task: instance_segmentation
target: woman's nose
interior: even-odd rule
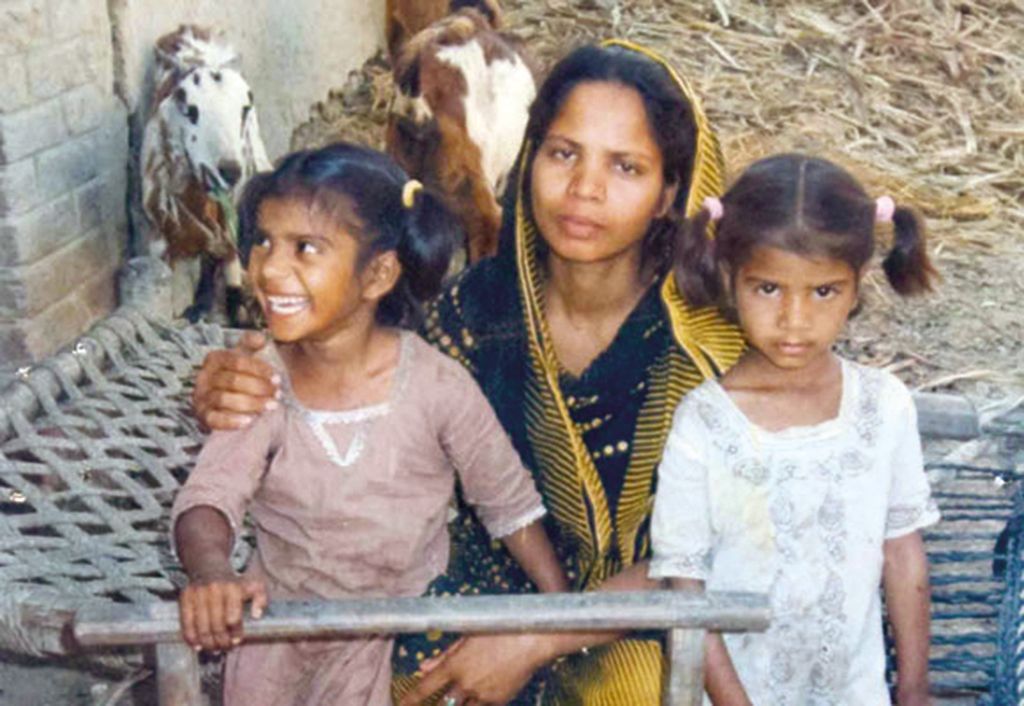
[[[570,187],[570,193],[579,198],[589,200],[603,200],[605,193],[605,183],[604,176],[598,165],[590,164],[584,161],[579,164],[574,172]]]

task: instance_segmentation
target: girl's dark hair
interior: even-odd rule
[[[665,68],[641,53],[619,46],[586,45],[573,51],[555,65],[542,85],[531,107],[526,136],[535,147],[540,145],[573,89],[583,83],[609,82],[635,89],[643,101],[651,132],[660,150],[663,163],[663,175],[666,185],[677,184],[679,188],[674,201],[666,216],[653,222],[644,240],[644,261],[653,265],[658,274],[666,273],[672,262],[672,250],[682,224],[692,175],[697,136],[697,130],[692,107],[679,86]]]
[[[247,264],[251,248],[257,241],[259,207],[266,199],[288,197],[303,199],[357,237],[362,246],[358,265],[365,265],[375,254],[395,250],[403,273],[395,286],[379,303],[375,317],[380,324],[414,328],[419,325],[422,303],[439,293],[455,244],[463,239],[457,222],[438,197],[423,188],[415,194],[411,207],[403,206],[403,190],[410,177],[387,156],[375,150],[347,143],[337,143],[320,149],[299,151],[289,155],[271,172],[258,175],[247,184],[239,206],[239,250],[242,262]]]
[[[852,175],[829,161],[793,153],[768,157],[751,165],[721,199],[723,213],[716,225],[713,242],[706,235],[711,215],[705,207],[688,223],[677,251],[675,270],[680,288],[689,303],[698,307],[722,302],[721,265],[734,274],[751,256],[756,247],[765,246],[814,257],[825,257],[844,261],[858,274],[874,253],[876,205]],[[912,209],[898,205],[894,214],[894,245],[882,263],[885,272],[894,289],[903,296],[930,290],[936,273],[926,253],[924,223]]]

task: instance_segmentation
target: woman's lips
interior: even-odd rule
[[[592,237],[603,228],[603,225],[599,222],[583,216],[571,215],[562,215],[557,218],[561,229],[567,236],[575,238],[588,238]]]

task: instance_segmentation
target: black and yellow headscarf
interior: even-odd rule
[[[592,589],[617,572],[649,556],[649,524],[656,470],[676,407],[683,395],[706,379],[721,374],[736,361],[743,348],[741,335],[712,308],[693,309],[681,298],[671,271],[656,283],[612,344],[612,363],[597,361],[589,383],[594,393],[588,404],[602,395],[602,377],[623,387],[619,377],[629,367],[629,384],[640,393],[626,401],[622,395],[604,403],[637,407],[621,414],[616,439],[630,450],[621,457],[626,468],[616,495],[609,497],[602,456],[589,426],[602,418],[581,422],[580,401],[569,393],[553,347],[543,308],[543,266],[538,250],[539,233],[530,215],[528,173],[535,146],[527,142],[521,153],[514,202],[499,255],[470,269],[428,311],[424,336],[470,368],[536,479],[549,511],[549,531],[578,591]],[[563,660],[543,677],[543,704],[652,706],[660,703],[662,655],[657,639],[628,639]],[[435,581],[431,594],[522,591],[525,579],[498,544],[490,543],[467,514],[453,526],[453,552],[449,573]],[[690,85],[660,56],[632,43],[614,40],[604,44],[639,53],[664,68],[690,104],[696,128],[695,152],[685,206],[687,217],[698,211],[704,198],[722,191],[723,162],[717,140]],[[405,685],[418,660],[442,650],[447,640],[437,636],[401,639],[395,659],[398,682]]]

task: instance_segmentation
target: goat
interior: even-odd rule
[[[238,54],[206,29],[185,25],[158,40],[156,46],[155,93],[144,133],[141,157],[143,188],[143,210],[157,232],[152,254],[163,256],[175,267],[187,259],[200,258],[200,274],[192,305],[184,313],[193,322],[214,309],[216,272],[223,267],[227,288],[227,314],[232,323],[238,323],[242,298],[242,269],[237,255],[234,204],[243,187],[255,173],[272,168],[260,135],[252,91],[236,67]]]
[[[475,7],[486,15],[492,27],[499,30],[502,20],[501,9],[497,0],[386,0],[386,38],[390,56],[396,57],[407,40],[443,17],[466,7]]]
[[[529,107],[536,93],[534,74],[518,42],[497,32],[483,13],[474,8],[464,8],[432,24],[405,43],[393,66],[396,90],[389,117],[386,141],[388,153],[410,174],[443,194],[466,232],[469,262],[473,262],[496,253],[502,213],[497,199],[514,164],[526,126]]]

